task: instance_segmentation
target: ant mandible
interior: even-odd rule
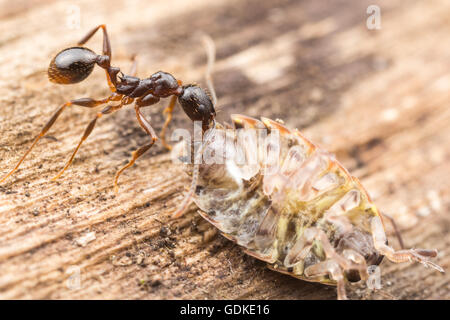
[[[49,130],[63,111],[68,107],[75,105],[88,108],[92,108],[112,102],[120,102],[116,105],[109,105],[96,114],[95,118],[90,122],[74,151],[64,167],[52,180],[58,179],[72,162],[82,143],[86,140],[93,130],[98,119],[104,115],[110,114],[133,102],[138,123],[150,137],[151,141],[147,144],[132,152],[132,156],[128,163],[117,172],[114,179],[114,190],[118,192],[118,180],[121,173],[134,164],[136,160],[154,145],[158,138],[149,122],[141,112],[141,108],[156,104],[162,98],[171,97],[168,107],[163,110],[167,116],[160,134],[162,144],[170,151],[171,147],[165,140],[165,131],[170,122],[177,99],[187,116],[193,121],[201,121],[203,130],[210,128],[214,122],[215,112],[213,104],[207,93],[201,88],[192,84],[183,86],[181,81],[170,74],[162,71],[157,72],[147,78],[143,79],[136,77],[136,62],[135,58],[129,75],[124,75],[119,68],[111,66],[111,47],[105,24],[96,27],[89,32],[78,42],[77,46],[64,49],[55,56],[48,67],[48,77],[50,81],[59,84],[74,84],[82,81],[90,75],[96,65],[104,69],[109,87],[112,93],[109,97],[103,99],[81,98],[68,101],[59,107],[12,170],[0,179],[0,183],[2,182],[17,170],[25,158],[37,143]],[[83,46],[100,28],[103,32],[103,51],[101,56],[91,50]]]

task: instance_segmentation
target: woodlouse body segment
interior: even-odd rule
[[[291,131],[279,122],[264,118],[260,120],[241,115],[231,115],[234,129],[227,129],[218,124],[212,129],[206,132],[202,149],[205,154],[223,155],[223,161],[219,163],[209,162],[205,159],[199,166],[198,182],[193,200],[200,209],[200,214],[215,226],[229,239],[244,247],[246,253],[268,263],[271,269],[305,280],[337,285],[338,299],[346,299],[345,283],[369,279],[368,266],[379,266],[384,256],[393,262],[416,261],[444,272],[441,268],[429,260],[437,253],[433,250],[416,249],[396,251],[388,246],[381,216],[362,185],[330,154],[316,146],[297,131]],[[261,135],[259,131],[265,131],[267,135]]]

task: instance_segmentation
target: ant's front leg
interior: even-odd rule
[[[178,96],[172,96],[170,101],[169,106],[164,109],[163,114],[167,114],[167,117],[163,126],[160,133],[161,142],[164,147],[169,150],[172,150],[172,146],[167,143],[165,139],[165,133],[168,126],[172,119],[173,111],[176,103],[177,97]],[[181,88],[182,84],[182,81],[178,80],[178,84]]]
[[[145,132],[149,135],[151,139],[150,143],[143,146],[132,152],[132,157],[127,164],[120,169],[116,174],[114,180],[114,189],[117,194],[118,190],[118,180],[123,171],[133,165],[137,159],[153,146],[157,139],[156,133],[148,121],[141,112],[139,108],[152,105],[156,103],[160,100],[159,98],[152,95],[153,94],[149,94],[141,98],[136,101],[135,108],[136,116],[139,124]]]
[[[164,109],[163,114],[167,114],[167,117],[163,126],[160,133],[161,142],[164,147],[169,150],[172,150],[172,146],[167,143],[165,137],[165,133],[168,126],[172,119],[173,110],[175,106],[177,98],[177,96],[172,96],[170,100],[169,106]]]

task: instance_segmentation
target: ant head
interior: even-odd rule
[[[201,88],[195,85],[188,85],[183,87],[183,92],[178,98],[178,100],[183,109],[192,121],[202,121],[202,125],[205,130],[210,127],[216,115],[213,104],[210,98],[206,92]]]
[[[54,57],[51,62],[48,69],[48,76],[50,81],[59,84],[72,84],[80,82],[89,76],[93,70],[98,56],[92,50],[82,47],[73,47],[62,50]]]

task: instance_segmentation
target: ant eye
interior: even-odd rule
[[[90,75],[94,68],[97,56],[94,52],[89,49],[81,47],[72,47],[59,52],[53,59],[50,64],[48,70],[49,81],[60,84],[71,84],[80,82]]]

